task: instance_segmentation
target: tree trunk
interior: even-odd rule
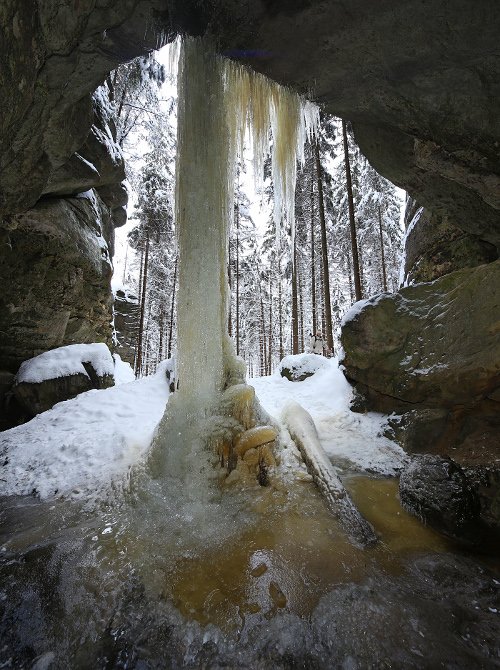
[[[146,237],[144,255],[144,259],[142,275],[142,283],[140,303],[140,313],[137,352],[136,361],[136,368],[135,372],[137,378],[140,376],[142,365],[143,342],[146,296],[147,279],[148,271],[149,247],[149,233],[146,231]]]
[[[229,239],[228,246],[228,267],[227,265],[228,282],[228,333],[231,338],[232,336],[232,280],[231,265],[232,261],[231,246],[231,239]]]
[[[299,352],[298,322],[298,306],[297,283],[297,264],[296,243],[296,239],[294,235],[293,244],[293,249],[292,251],[293,255],[292,278],[292,313],[291,317],[292,323],[292,354],[297,355]]]
[[[350,296],[351,306],[355,301],[355,297],[353,285],[352,270],[351,259],[349,253],[346,253],[346,257],[348,270],[348,276],[349,284]]]
[[[382,272],[383,280],[383,290],[387,293],[387,279],[385,261],[384,244],[383,240],[382,219],[380,204],[378,207],[379,233],[380,235],[381,259]]]
[[[333,353],[334,352],[332,320],[329,273],[328,253],[325,216],[323,187],[319,149],[319,143],[316,139],[315,146],[316,170],[317,174],[318,194],[322,250],[323,279],[324,285],[324,308],[325,316],[326,340],[328,349]]]
[[[351,241],[354,279],[355,293],[356,301],[362,300],[362,294],[357,239],[354,209],[354,204],[351,173],[348,150],[348,142],[346,126],[346,122],[342,119],[343,141],[344,153],[348,199],[349,214]]]
[[[163,300],[162,302],[161,311],[160,315],[159,334],[159,339],[158,354],[157,363],[164,359],[164,342],[165,320],[165,304]]]
[[[299,272],[298,279],[299,306],[299,319],[300,330],[299,328],[300,336],[300,351],[304,353],[304,328],[303,305],[303,296],[301,276]]]
[[[265,323],[264,306],[262,294],[262,290],[259,280],[260,298],[261,326],[262,350],[261,375],[266,375],[267,369],[267,356],[266,333]]]
[[[272,360],[272,281],[271,274],[270,272],[269,281],[269,320],[268,343],[268,357],[267,374],[269,375],[271,374]]]
[[[280,273],[278,279],[278,288],[279,326],[279,353],[280,359],[281,361],[284,357],[283,328],[283,319],[282,296],[281,271],[281,268],[279,266]]]
[[[311,244],[311,295],[312,317],[312,331],[315,335],[317,331],[317,316],[316,293],[316,283],[315,260],[315,247],[314,214],[314,181],[313,174],[314,162],[311,160],[311,177],[310,200],[310,222]]]
[[[176,257],[174,267],[174,273],[172,289],[171,302],[170,316],[169,331],[168,343],[167,354],[167,358],[171,358],[172,352],[173,325],[174,321],[175,307],[175,297],[177,277],[178,257]]]
[[[238,207],[237,212],[236,221],[236,256],[235,279],[236,283],[235,310],[236,345],[236,354],[239,355],[240,347],[240,328],[239,305],[240,296],[239,295],[239,226],[239,209]]]

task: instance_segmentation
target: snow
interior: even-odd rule
[[[131,382],[135,380],[135,375],[133,370],[131,366],[128,362],[123,361],[119,355],[120,354],[113,354],[114,364],[114,371],[115,385]]]
[[[43,499],[53,497],[87,498],[101,494],[113,483],[123,481],[131,466],[141,461],[148,449],[155,429],[164,411],[169,394],[163,363],[155,375],[103,390],[91,390],[67,401],[56,404],[52,409],[38,415],[28,423],[0,433],[0,454],[3,464],[0,480],[0,495],[37,495]]]
[[[98,376],[114,375],[114,365],[112,356],[107,346],[101,342],[92,344],[75,344],[57,348],[41,354],[22,363],[16,377],[16,383],[40,383],[46,380],[79,374],[89,377],[82,363],[90,363]]]
[[[166,371],[169,361],[163,361],[155,375],[126,383],[133,375],[129,366],[115,355],[117,385],[109,389],[88,391],[71,400],[60,403],[27,423],[0,434],[0,458],[4,464],[0,478],[0,495],[37,495],[44,499],[55,496],[86,498],[103,495],[112,483],[117,486],[126,479],[131,467],[141,462],[147,453],[155,430],[163,414],[169,395]],[[279,422],[284,405],[294,399],[311,414],[319,434],[321,444],[339,473],[346,470],[368,471],[386,475],[395,475],[407,460],[404,451],[381,434],[385,416],[373,413],[364,415],[352,413],[348,409],[352,391],[338,366],[337,360],[319,357],[324,361],[324,366],[304,382],[290,382],[276,371],[272,376],[250,379],[263,408]],[[300,466],[290,452],[290,463],[300,475]]]
[[[360,414],[349,411],[349,406],[353,391],[339,368],[337,358],[330,359],[320,358],[327,364],[315,374],[302,382],[291,382],[281,376],[277,370],[272,376],[252,379],[249,383],[253,386],[262,405],[270,415],[279,420],[286,403],[293,399],[305,408],[313,417],[323,447],[337,469],[356,469],[386,475],[396,475],[406,462],[407,458],[403,450],[397,445],[382,435],[382,426],[386,416],[376,413]]]
[[[276,370],[280,373],[283,368],[293,370],[294,374],[298,376],[304,374],[313,374],[326,365],[327,361],[323,356],[312,354],[301,354],[297,355],[289,355],[284,357]]]

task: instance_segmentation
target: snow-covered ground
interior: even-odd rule
[[[169,394],[164,362],[155,375],[139,380],[122,383],[109,389],[88,391],[71,400],[60,403],[23,425],[0,433],[0,495],[38,495],[42,498],[57,496],[85,497],[104,489],[124,478],[132,465],[140,461],[147,452],[157,425],[163,414]],[[338,367],[336,359],[332,359],[312,377],[302,382],[290,382],[278,374],[250,380],[264,408],[278,420],[283,407],[289,399],[296,400],[310,413],[315,421],[323,446],[336,466],[345,466],[387,474],[395,474],[405,459],[402,449],[380,435],[383,416],[375,414],[361,415],[350,412],[348,408],[351,390]],[[131,370],[118,361],[117,382],[131,378]]]
[[[322,445],[334,464],[340,471],[345,467],[390,475],[396,474],[406,461],[405,453],[398,445],[382,436],[382,425],[386,417],[376,413],[360,414],[351,412],[348,408],[353,391],[338,366],[338,359],[323,359],[327,364],[311,377],[301,382],[291,382],[277,374],[250,380],[263,407],[275,418],[279,420],[283,408],[289,400],[294,400],[303,406],[311,415],[316,425]]]

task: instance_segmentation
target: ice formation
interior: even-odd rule
[[[275,217],[277,230],[283,218],[293,227],[296,162],[302,159],[305,139],[312,134],[318,122],[318,109],[295,93],[240,65],[213,54],[201,40],[187,39],[181,45],[177,43],[171,51],[171,64],[179,61],[178,84],[179,93],[178,146],[176,189],[176,223],[180,250],[178,312],[179,352],[179,376],[183,398],[209,397],[226,386],[232,371],[236,371],[234,382],[241,376],[234,363],[231,344],[226,332],[228,291],[226,275],[228,230],[232,222],[236,157],[242,153],[244,135],[247,128],[252,143],[257,175],[263,173],[263,162],[268,152],[270,128],[273,136],[272,160],[275,189]]]
[[[249,410],[257,419],[241,420],[241,397],[248,403],[244,387],[245,365],[235,354],[227,330],[228,298],[227,271],[229,230],[232,223],[236,158],[242,154],[245,133],[251,138],[257,173],[261,173],[269,145],[269,131],[273,137],[272,161],[276,203],[275,209],[276,223],[284,219],[293,227],[294,195],[297,160],[302,158],[305,139],[312,133],[317,121],[317,110],[294,93],[235,63],[218,56],[201,39],[187,39],[171,48],[170,63],[178,62],[178,101],[176,191],[175,217],[179,251],[178,330],[177,370],[179,389],[171,399],[158,429],[150,461],[153,476],[170,478],[171,486],[184,482],[183,495],[199,503],[210,495],[207,489],[215,451],[229,473],[244,468],[243,458],[234,448],[241,434],[258,423],[266,423],[266,418],[253,398]],[[228,412],[228,388],[239,386],[236,400]]]

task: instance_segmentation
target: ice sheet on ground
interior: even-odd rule
[[[56,496],[89,497],[124,477],[132,465],[140,461],[150,445],[154,431],[164,411],[169,393],[163,364],[156,375],[103,390],[94,390],[81,394],[74,399],[56,404],[52,409],[38,415],[26,424],[0,433],[0,459],[3,465],[0,475],[0,495],[38,495],[42,498]]]
[[[281,376],[277,371],[272,376],[250,379],[249,383],[254,386],[257,395],[262,405],[273,416],[279,420],[283,407],[290,400],[295,400],[309,412],[315,421],[322,445],[336,467],[341,469],[345,466],[382,474],[392,475],[397,473],[408,459],[400,447],[382,435],[382,426],[385,416],[377,413],[359,414],[351,412],[348,408],[353,391],[338,366],[337,358],[325,360],[327,365],[311,377],[301,382],[291,382]]]
[[[103,343],[95,343],[91,344],[77,344],[60,347],[43,353],[22,363],[16,377],[16,382],[39,383],[49,379],[53,379],[77,374],[88,375],[82,363],[90,363],[98,376],[113,375],[114,371],[113,359],[107,346]]]

